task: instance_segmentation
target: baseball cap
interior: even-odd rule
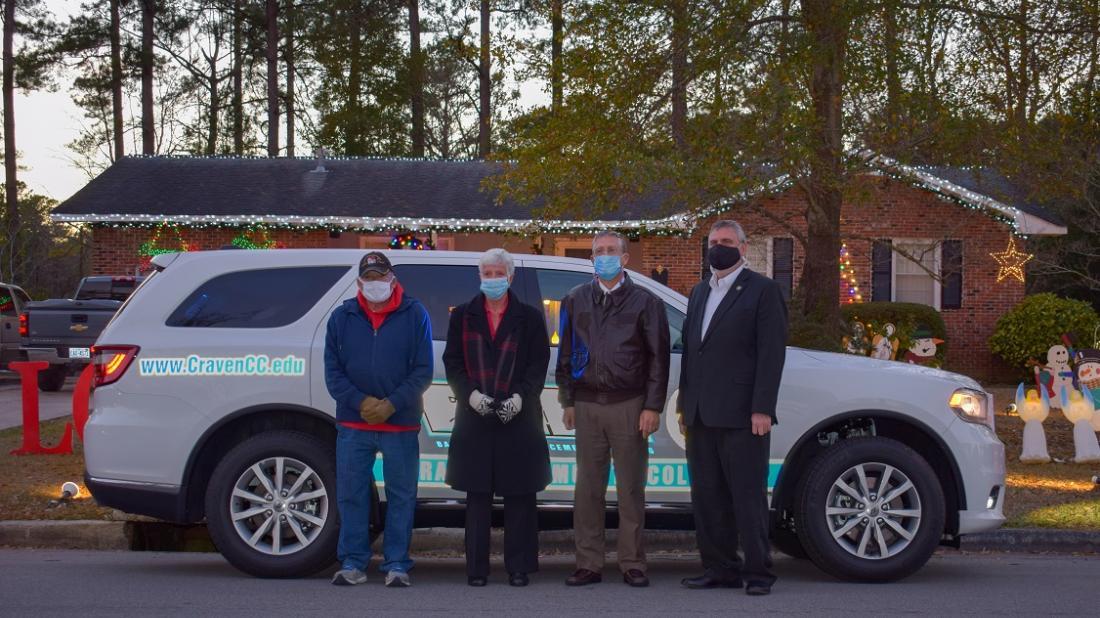
[[[360,261],[359,266],[359,276],[362,277],[367,273],[372,271],[384,275],[392,272],[392,265],[388,258],[383,253],[376,251],[368,252]]]

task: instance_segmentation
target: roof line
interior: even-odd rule
[[[66,223],[93,223],[203,225],[261,225],[375,230],[392,229],[474,230],[487,229],[526,233],[549,229],[560,230],[598,231],[603,229],[644,230],[687,232],[694,228],[694,217],[685,214],[671,216],[656,220],[607,220],[579,221],[527,219],[420,218],[402,217],[281,216],[277,215],[140,215],[93,214],[51,214],[54,221]]]

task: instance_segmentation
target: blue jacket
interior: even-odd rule
[[[358,408],[366,396],[390,400],[396,411],[386,422],[393,425],[418,426],[423,412],[423,394],[430,384],[433,374],[433,357],[431,323],[425,307],[418,301],[406,295],[396,310],[390,314],[376,331],[361,309],[356,298],[350,298],[334,311],[328,320],[325,350],[325,376],[327,389],[337,404],[336,417],[338,421],[362,422]]]

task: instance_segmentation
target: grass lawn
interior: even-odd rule
[[[72,455],[12,455],[11,451],[22,446],[22,427],[16,427],[0,431],[0,520],[30,520],[110,519],[112,510],[97,506],[83,486],[84,467],[82,445],[74,434]],[[63,433],[67,418],[41,422],[42,443],[47,446],[57,444]],[[79,496],[63,506],[49,508],[49,501],[60,497],[61,487],[65,481],[73,481],[82,488]]]
[[[1007,489],[1005,513],[1008,518],[1007,527],[1044,527],[1091,530],[1100,530],[1100,492],[1090,478],[1100,473],[1100,465],[1071,463],[1074,453],[1072,427],[1059,410],[1052,409],[1048,418],[1043,424],[1046,434],[1048,451],[1054,461],[1044,464],[1025,464],[1019,461],[1024,423],[1017,415],[1004,413],[1006,406],[1015,400],[1015,386],[986,387],[995,398],[997,433],[1006,446],[1007,472]]]
[[[1015,387],[988,387],[995,397],[997,433],[1006,446],[1008,476],[1005,509],[1009,527],[1046,527],[1100,530],[1100,492],[1091,481],[1092,475],[1100,473],[1100,465],[1083,465],[1070,463],[1024,464],[1019,461],[1023,423],[1017,416],[1004,413],[1005,406],[1014,401]],[[0,431],[0,520],[41,519],[111,519],[113,510],[96,506],[83,485],[82,445],[74,437],[74,453],[70,455],[15,456],[9,453],[21,444],[21,427]],[[1071,426],[1058,410],[1053,410],[1044,425],[1050,454],[1055,459],[1070,462],[1074,453]],[[83,487],[80,496],[64,506],[50,508],[49,501],[59,497],[61,484],[70,479]],[[47,445],[56,444],[62,434],[66,419],[42,422],[43,443]]]

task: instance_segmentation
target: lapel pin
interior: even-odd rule
[[[736,287],[736,291],[740,291],[742,288],[743,287],[739,285],[737,286]]]

